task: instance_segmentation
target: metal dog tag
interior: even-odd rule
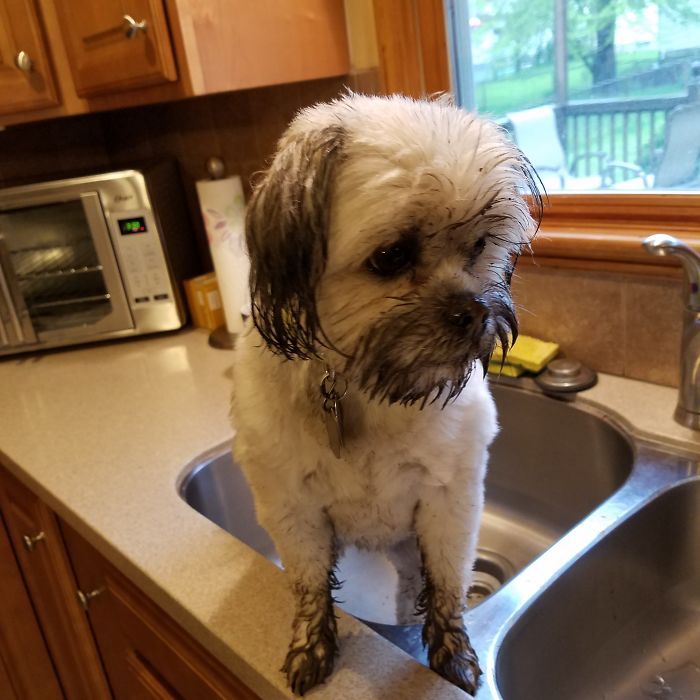
[[[322,399],[322,407],[326,429],[328,435],[329,445],[336,458],[340,458],[344,443],[344,426],[343,411],[341,402],[347,391],[347,381],[328,366],[320,385],[320,391]]]
[[[343,410],[340,401],[326,401],[323,408],[324,412],[324,419],[329,441],[329,445],[336,458],[340,458],[342,449],[344,446]]]

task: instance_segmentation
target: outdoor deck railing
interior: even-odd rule
[[[600,174],[601,154],[605,154],[607,161],[620,161],[639,166],[646,172],[653,171],[655,162],[664,142],[666,119],[669,112],[689,99],[686,93],[672,96],[636,99],[601,99],[593,101],[575,101],[555,108],[560,136],[568,160],[572,165],[572,174],[578,176]],[[611,173],[615,180],[629,179],[630,173],[621,168],[615,168]]]
[[[566,160],[565,170],[574,177],[603,175],[603,186],[608,187],[616,182],[654,174],[665,145],[667,116],[676,108],[683,105],[700,101],[700,62],[693,62],[686,93],[644,98],[605,98],[571,101],[562,105],[552,106],[556,117],[558,135]],[[515,137],[514,126],[507,117],[498,122]],[[552,134],[543,134],[543,138],[553,138]]]

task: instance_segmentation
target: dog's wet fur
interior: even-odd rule
[[[398,567],[400,595],[413,597],[424,620],[423,638],[432,669],[465,690],[474,693],[480,672],[463,620],[483,503],[483,485],[489,446],[497,432],[496,413],[484,373],[496,341],[506,350],[517,336],[517,319],[509,287],[517,258],[529,245],[542,204],[531,165],[500,128],[453,105],[448,98],[420,101],[399,97],[347,96],[300,111],[283,136],[271,165],[255,187],[247,212],[246,235],[251,261],[252,320],[236,346],[232,413],[236,434],[234,450],[255,495],[257,517],[273,538],[297,600],[292,640],[283,669],[294,692],[303,694],[331,674],[338,644],[332,597],[335,560],[346,544],[410,553],[422,567],[423,592],[415,589],[409,567]],[[345,443],[339,459],[332,453],[324,424],[319,382],[329,368],[347,381]],[[396,608],[406,611],[405,599]]]

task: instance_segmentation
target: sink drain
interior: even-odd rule
[[[474,608],[495,592],[507,581],[512,577],[515,572],[514,568],[509,561],[497,553],[485,550],[479,550],[474,566],[472,584],[467,594],[467,604],[469,608]]]

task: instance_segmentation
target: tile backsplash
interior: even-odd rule
[[[252,174],[265,167],[285,126],[300,108],[338,96],[348,82],[348,78],[333,78],[222,94],[186,100],[9,127],[0,133],[0,186],[20,181],[64,176],[68,174],[131,166],[141,161],[163,158],[176,158],[179,164],[204,270],[212,268],[196,196],[195,181],[207,177],[205,162],[211,155],[224,159],[227,174],[240,174],[248,196]]]
[[[520,264],[513,280],[513,295],[519,310],[520,328],[522,333],[559,343],[563,353],[599,371],[670,386],[678,386],[682,316],[681,281],[620,274],[588,272]]]

